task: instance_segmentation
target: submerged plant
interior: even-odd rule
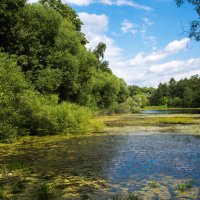
[[[119,196],[120,195],[115,195],[113,196],[113,200],[141,200],[141,198],[133,192],[130,193],[130,194],[122,196],[121,195]]]
[[[27,167],[24,163],[25,162],[18,161],[16,162],[10,162],[6,163],[6,169],[11,171],[20,170],[21,170]]]
[[[192,184],[190,180],[187,180],[177,185],[177,190],[181,191],[182,192],[186,191],[187,190],[192,188]]]
[[[151,180],[149,184],[151,186],[149,187],[156,188],[160,185],[154,180]]]
[[[55,200],[56,198],[54,189],[52,185],[50,185],[43,183],[45,184],[41,184],[36,190],[34,194],[33,200]]]

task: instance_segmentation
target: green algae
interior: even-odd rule
[[[152,200],[156,198],[163,199],[170,199],[174,198],[181,199],[198,199],[199,188],[195,185],[185,191],[179,191],[176,186],[185,180],[164,176],[158,180],[154,177],[140,182],[133,177],[127,185],[137,188],[132,191],[127,188],[126,183],[115,184],[109,181],[104,173],[112,164],[114,159],[121,150],[120,143],[115,139],[131,132],[136,133],[142,131],[146,135],[159,134],[165,134],[167,130],[174,134],[174,140],[179,141],[175,134],[199,134],[199,115],[166,115],[162,117],[158,117],[154,115],[147,116],[136,114],[138,115],[128,115],[106,116],[98,117],[100,121],[104,122],[108,125],[104,131],[100,133],[81,135],[70,135],[37,137],[27,137],[21,138],[18,142],[11,144],[0,144],[0,199],[16,199],[25,200],[32,199],[38,192],[38,188],[42,185],[48,185],[53,186],[55,195],[57,200],[72,199],[105,199],[112,198],[118,191],[126,196],[132,192],[143,199]],[[173,116],[177,122],[181,120],[185,123],[166,123],[163,126],[163,122],[174,121]],[[116,144],[110,148],[108,143]],[[188,139],[186,143],[193,142]],[[107,142],[107,149],[104,147]]]

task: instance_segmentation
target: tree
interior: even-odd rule
[[[14,53],[15,52],[15,48],[17,41],[17,40],[19,33],[19,29],[17,25],[20,19],[20,14],[22,11],[25,5],[26,0],[1,0],[0,5],[0,47],[1,47],[6,51],[10,53]]]
[[[200,1],[198,0],[187,0],[187,2],[188,2],[194,6],[194,10],[196,11],[199,16],[197,20],[192,21],[190,25],[190,28],[188,36],[191,38],[193,38],[197,41],[200,41]],[[177,5],[180,6],[184,3],[185,3],[186,0],[176,0]]]
[[[94,51],[95,56],[96,54],[97,60],[98,58],[101,62],[104,58],[104,54],[106,49],[106,44],[101,42],[97,45],[97,46]]]
[[[44,5],[51,8],[58,12],[61,16],[71,22],[74,26],[80,39],[82,44],[84,45],[88,42],[87,41],[84,34],[79,31],[81,31],[81,27],[83,24],[79,18],[77,14],[71,7],[66,4],[64,4],[60,1],[62,0],[40,0],[39,2]]]

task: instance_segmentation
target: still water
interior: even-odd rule
[[[200,199],[199,191],[200,185],[200,139],[192,135],[174,133],[170,132],[161,133],[157,132],[150,132],[134,131],[130,129],[125,133],[122,131],[121,133],[104,134],[66,138],[56,141],[51,141],[47,143],[43,143],[39,141],[31,145],[19,145],[16,152],[0,156],[0,163],[6,163],[10,161],[23,161],[28,166],[33,167],[33,170],[25,171],[22,178],[26,182],[25,186],[28,192],[35,188],[34,184],[43,183],[53,183],[57,192],[60,196],[59,200],[78,199],[104,200],[113,199],[113,195],[133,191],[147,200],[164,199],[162,200],[177,199]],[[177,191],[177,185],[186,180],[190,180],[192,184],[192,189],[188,189],[187,193]],[[13,174],[6,179],[0,178],[0,186],[3,186],[11,181],[17,180],[17,175],[15,178],[15,173],[20,173],[20,171],[11,173]],[[151,188],[151,181],[157,182],[158,188]],[[24,194],[19,194],[19,199],[25,200],[28,198],[22,198]]]
[[[140,113],[145,114],[200,114],[200,109],[176,109],[172,110],[174,109],[170,109],[168,110],[141,110]]]
[[[152,189],[148,187],[149,181],[154,180],[159,183],[159,187],[161,191],[157,192],[156,197],[152,196],[152,199],[176,199],[177,195],[176,191],[176,186],[180,181],[188,179],[192,180],[192,185],[195,189],[196,199],[200,199],[198,192],[200,185],[200,140],[191,135],[185,135],[169,133],[134,132],[130,132],[126,134],[122,134],[84,137],[67,140],[60,143],[56,143],[51,147],[52,151],[46,150],[44,158],[40,158],[40,164],[45,166],[48,174],[51,170],[57,176],[61,176],[63,180],[66,179],[71,180],[70,187],[77,187],[76,193],[79,193],[80,199],[112,199],[112,194],[120,193],[124,191],[131,192],[143,191],[142,195],[146,195]],[[83,183],[77,182],[75,178],[95,182],[95,187],[87,182]],[[36,157],[41,156],[39,151]],[[151,199],[150,196],[145,199]]]

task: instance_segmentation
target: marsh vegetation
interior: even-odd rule
[[[2,144],[0,148],[0,167],[1,171],[0,178],[0,194],[2,199],[113,199],[199,199],[200,178],[199,174],[200,162],[200,149],[199,151],[200,140],[195,138],[195,134],[199,134],[199,124],[200,119],[199,115],[158,115],[130,114],[128,115],[119,115],[98,117],[97,120],[107,124],[103,132],[99,133],[82,135],[54,136],[37,137],[24,137],[17,142],[12,144]]]

